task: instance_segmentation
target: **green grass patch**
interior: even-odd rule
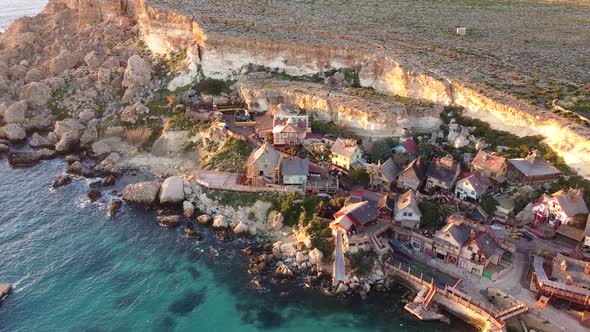
[[[64,100],[64,89],[58,89],[53,92],[49,101],[48,102],[47,106],[51,113],[55,118],[57,120],[63,120],[67,118],[72,117],[71,116],[68,110],[61,105]]]
[[[252,145],[246,142],[229,137],[224,144],[219,152],[205,162],[202,167],[209,167],[215,170],[229,172],[237,172],[244,173],[246,166],[246,161],[253,149]]]
[[[350,260],[350,264],[351,272],[356,275],[361,276],[366,275],[372,271],[374,264],[379,258],[377,254],[372,251],[368,251],[360,250],[355,253],[346,253],[347,258]]]

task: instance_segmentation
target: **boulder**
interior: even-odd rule
[[[66,133],[61,137],[61,138],[55,145],[55,150],[62,153],[66,153],[74,150],[79,146],[80,140],[80,136],[79,132],[75,131],[71,131]]]
[[[280,245],[280,252],[284,255],[289,257],[293,257],[295,256],[297,251],[293,243],[284,243]]]
[[[36,68],[31,68],[26,74],[24,80],[25,84],[27,84],[33,82],[38,82],[42,80],[43,80],[43,76],[41,72],[41,71]]]
[[[34,133],[29,139],[29,145],[34,148],[52,148],[55,146],[45,137],[44,137],[37,133]]]
[[[114,218],[118,212],[118,211],[122,205],[122,201],[119,199],[114,199],[110,202],[108,210],[108,214],[107,214],[109,218]]]
[[[342,283],[340,283],[337,288],[335,292],[337,294],[342,294],[346,293],[349,289],[349,288],[346,284]]]
[[[103,180],[102,185],[105,187],[111,186],[115,184],[116,180],[115,176],[111,175],[109,175]]]
[[[210,215],[206,214],[204,214],[197,217],[197,222],[201,224],[207,225],[211,223],[213,219]]]
[[[56,156],[56,152],[53,150],[45,148],[41,148],[43,149],[38,150],[35,152],[41,160],[46,160],[54,158]]]
[[[308,261],[309,257],[303,253],[299,251],[296,253],[295,260],[296,262],[300,264],[304,262]]]
[[[189,218],[194,214],[195,209],[194,205],[190,202],[188,201],[184,201],[183,204],[183,213],[184,217]]]
[[[26,137],[26,132],[23,127],[17,124],[12,123],[0,128],[0,138],[5,138],[12,142],[24,140]]]
[[[92,146],[92,150],[95,155],[103,155],[111,152],[112,150],[110,146],[106,143],[102,141],[101,141],[93,143]]]
[[[72,174],[84,177],[89,178],[95,177],[96,173],[92,170],[78,161],[77,161],[67,167],[66,169],[66,173]]]
[[[76,119],[68,118],[61,121],[57,121],[55,125],[55,129],[54,131],[57,136],[61,138],[63,135],[69,132],[75,131],[81,134],[82,132],[86,127]]]
[[[72,182],[72,178],[68,175],[64,175],[62,176],[58,176],[54,181],[52,185],[52,188],[58,188],[69,184]]]
[[[8,152],[10,150],[8,146],[2,143],[0,143],[0,154],[2,154]]]
[[[109,84],[111,81],[111,70],[107,68],[99,68],[98,72],[97,73],[97,83],[102,84]]]
[[[64,78],[60,77],[52,77],[48,79],[47,78],[47,83],[50,87],[52,91],[55,91],[63,88],[64,86],[65,88],[65,82]]]
[[[67,155],[64,159],[65,162],[69,165],[71,165],[76,162],[80,162],[80,158],[78,156],[74,155]]]
[[[134,55],[128,59],[128,64],[126,69],[124,73],[122,84],[125,87],[139,87],[147,85],[151,79],[151,68],[149,64],[142,58],[138,55]]]
[[[17,93],[20,99],[26,100],[29,106],[34,108],[38,107],[42,107],[46,105],[51,98],[51,94],[52,92],[50,88],[47,84],[39,82],[33,82],[23,86],[18,89]]]
[[[27,102],[24,100],[12,104],[10,107],[8,107],[4,113],[4,119],[6,123],[22,123],[26,121]]]
[[[20,64],[16,64],[9,69],[9,76],[11,79],[16,81],[25,77],[27,72],[27,68],[24,66]]]
[[[74,68],[77,64],[77,59],[73,54],[66,50],[62,50],[61,53],[51,60],[49,67],[51,72],[55,75],[62,74],[66,70]]]
[[[35,115],[26,121],[23,125],[26,131],[45,131],[53,126],[53,121],[54,117],[45,112]]]
[[[40,156],[35,152],[10,152],[8,155],[8,161],[10,166],[15,167],[26,167],[34,165],[40,161]]]
[[[218,214],[213,218],[213,222],[212,226],[215,228],[225,228],[229,227],[230,224],[223,215],[219,214]]]
[[[96,55],[94,51],[90,51],[84,58],[84,61],[88,67],[95,68],[99,67],[101,63],[99,58]]]
[[[153,181],[149,181],[132,184],[126,186],[123,191],[123,199],[128,202],[147,206],[155,204],[157,202],[158,194],[162,185],[161,181],[155,180]]]
[[[79,119],[83,122],[87,122],[95,118],[96,116],[95,112],[89,109],[86,109],[79,114]]]
[[[95,189],[91,189],[88,194],[88,198],[89,198],[91,202],[94,202],[98,200],[102,195],[100,191],[101,190]]]
[[[235,226],[233,230],[234,234],[239,235],[249,234],[250,232],[248,225],[241,221],[240,220],[236,226]]]
[[[0,75],[0,92],[5,93],[5,92],[9,92],[10,88],[9,81],[4,77]]]
[[[166,216],[157,216],[156,221],[160,226],[168,228],[172,227],[176,227],[180,225],[181,223],[181,217],[178,215],[168,215]]]
[[[160,202],[162,204],[172,204],[181,203],[184,199],[184,183],[182,177],[178,176],[173,176],[166,179],[162,184],[159,196]]]
[[[135,124],[139,117],[140,116],[144,114],[148,114],[149,112],[149,108],[139,103],[135,103],[135,104],[125,107],[123,111],[122,111],[120,115],[120,119],[125,122],[129,122],[130,123]]]
[[[323,258],[323,254],[319,249],[315,248],[309,252],[309,262],[312,264],[319,264],[322,262]]]
[[[88,126],[83,132],[80,138],[80,144],[85,147],[87,147],[91,145],[95,142],[98,137],[98,132],[97,127],[98,126],[89,124]]]
[[[284,278],[288,278],[293,277],[294,274],[293,273],[289,267],[285,264],[281,264],[283,265],[279,265],[276,270],[275,273],[278,277]]]

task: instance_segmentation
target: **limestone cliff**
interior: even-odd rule
[[[568,163],[586,177],[590,177],[590,168],[586,166],[590,161],[590,130],[551,113],[525,103],[516,98],[487,87],[481,87],[477,83],[459,81],[439,71],[426,70],[411,63],[404,57],[396,58],[395,52],[366,43],[351,47],[335,42],[331,44],[282,40],[275,38],[252,38],[246,33],[242,36],[206,30],[203,26],[231,26],[234,22],[230,20],[215,21],[215,17],[203,16],[197,18],[146,5],[143,0],[118,1],[114,0],[91,1],[87,0],[66,0],[67,5],[80,11],[80,25],[85,26],[97,20],[109,20],[123,12],[137,20],[144,40],[151,50],[158,53],[186,49],[190,59],[206,76],[220,78],[237,77],[245,65],[254,64],[282,70],[291,75],[311,74],[335,68],[358,68],[360,81],[363,86],[372,87],[381,92],[405,96],[442,105],[456,104],[465,107],[471,115],[489,122],[493,127],[510,131],[518,135],[545,135],[548,143],[562,155]],[[376,113],[370,115],[352,112],[343,106],[333,108],[348,113],[350,123],[362,123],[361,127],[381,129],[386,122],[390,127],[398,125],[397,120],[392,122],[386,112],[383,116]],[[309,102],[317,103],[323,99],[312,95]],[[262,29],[253,22],[252,29]],[[296,98],[300,102],[305,99],[302,95]],[[243,28],[246,23],[239,22]]]

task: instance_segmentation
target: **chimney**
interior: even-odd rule
[[[584,273],[586,274],[590,274],[590,263],[586,263],[584,269]]]
[[[477,234],[476,235],[476,231],[475,229],[471,229],[470,234],[470,238],[471,240],[475,239]]]
[[[566,285],[573,285],[574,281],[573,283],[573,279],[571,275],[568,275],[566,279]]]
[[[560,266],[560,270],[562,271],[566,271],[567,269],[567,263],[565,259],[561,261]]]

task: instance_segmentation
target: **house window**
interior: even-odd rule
[[[473,251],[473,248],[470,246],[468,246],[467,250],[468,248],[468,251]]]

